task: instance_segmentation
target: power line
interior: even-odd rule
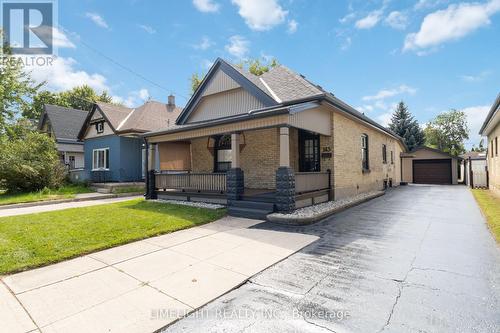
[[[163,86],[153,81],[141,74],[126,66],[122,64],[98,50],[94,48],[83,40],[78,35],[78,39],[81,44],[98,55],[104,58],[109,61],[113,64],[145,81],[158,88],[170,93],[174,93],[179,96],[189,100],[189,97],[174,91]],[[65,33],[70,34],[72,33],[61,26],[59,26]]]

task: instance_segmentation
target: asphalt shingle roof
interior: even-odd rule
[[[55,135],[56,139],[69,140],[77,141],[78,134],[84,123],[88,114],[88,111],[81,110],[52,105],[44,105],[45,112],[49,120]]]
[[[172,106],[156,101],[147,101],[146,103],[136,108],[128,108],[123,106],[98,102],[99,109],[104,113],[107,119],[111,122],[114,129],[121,132],[130,131],[139,131],[144,132],[157,130],[161,128],[168,128],[175,124],[176,119],[182,110],[180,107]]]

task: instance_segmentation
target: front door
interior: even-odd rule
[[[321,170],[320,163],[320,139],[319,134],[314,134],[314,133],[302,130],[299,130],[299,172],[318,172]]]

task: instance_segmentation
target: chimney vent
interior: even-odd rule
[[[166,104],[170,107],[175,107],[175,96],[171,94],[168,97],[168,104]]]

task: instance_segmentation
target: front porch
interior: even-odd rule
[[[288,212],[295,209],[327,201],[333,199],[333,191],[331,170],[333,166],[330,136],[325,134],[290,126],[275,126],[267,128],[262,128],[198,137],[184,137],[180,140],[149,140],[148,165],[159,168],[148,167],[148,198],[155,198],[206,202],[227,204],[230,215],[262,218],[270,212]]]

